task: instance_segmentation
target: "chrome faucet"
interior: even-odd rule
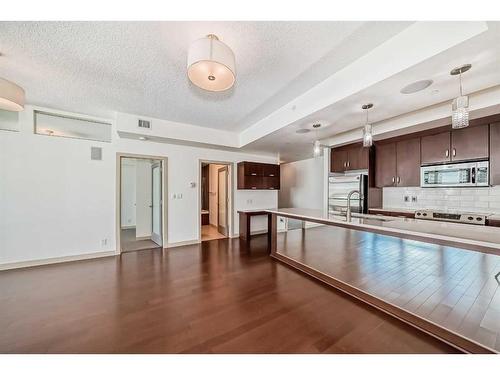
[[[357,190],[353,190],[349,192],[347,196],[347,204],[346,217],[346,221],[349,222],[351,221],[351,199],[352,195],[356,193],[360,196],[360,192]]]

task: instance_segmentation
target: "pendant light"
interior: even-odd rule
[[[455,129],[465,128],[465,127],[469,126],[469,112],[468,108],[469,104],[469,99],[467,95],[463,95],[462,88],[462,73],[466,72],[471,68],[471,64],[467,64],[460,67],[454,69],[449,73],[452,75],[459,75],[460,96],[454,99],[452,103],[452,128]]]
[[[210,34],[205,37],[194,41],[189,48],[187,65],[188,77],[193,84],[205,90],[217,92],[226,90],[232,87],[235,81],[235,57],[233,51],[214,34]]]
[[[369,103],[362,106],[362,109],[366,111],[366,122],[363,128],[363,147],[371,147],[373,143],[373,138],[372,125],[369,123],[368,118],[368,111],[373,107],[373,103]]]
[[[316,157],[320,157],[322,154],[322,146],[319,139],[318,141],[318,139],[313,142],[313,155],[316,159]],[[317,136],[317,128],[318,130],[321,126],[320,122],[315,124],[312,125],[312,126],[316,131],[316,138]]]
[[[10,111],[18,112],[24,110],[25,98],[25,92],[21,87],[10,81],[0,78],[0,109]]]

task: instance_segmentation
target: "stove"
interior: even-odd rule
[[[415,218],[418,219],[441,221],[463,223],[478,225],[486,225],[486,220],[489,215],[485,214],[471,213],[463,213],[443,212],[428,210],[419,210],[415,212]]]

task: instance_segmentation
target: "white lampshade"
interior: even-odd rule
[[[23,89],[19,86],[7,80],[0,78],[0,109],[9,111],[13,111],[18,112],[23,110],[25,102],[25,93]]]
[[[188,70],[188,77],[192,83],[201,88],[210,91],[223,91],[232,87],[235,81],[235,59],[234,54],[230,48],[222,42],[214,34],[209,34],[204,38],[198,39],[191,44],[188,54],[188,60],[187,64]]]

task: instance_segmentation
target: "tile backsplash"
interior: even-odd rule
[[[383,208],[427,209],[431,209],[443,211],[461,211],[500,214],[500,185],[493,187],[469,188],[445,188],[393,187],[383,188]]]

